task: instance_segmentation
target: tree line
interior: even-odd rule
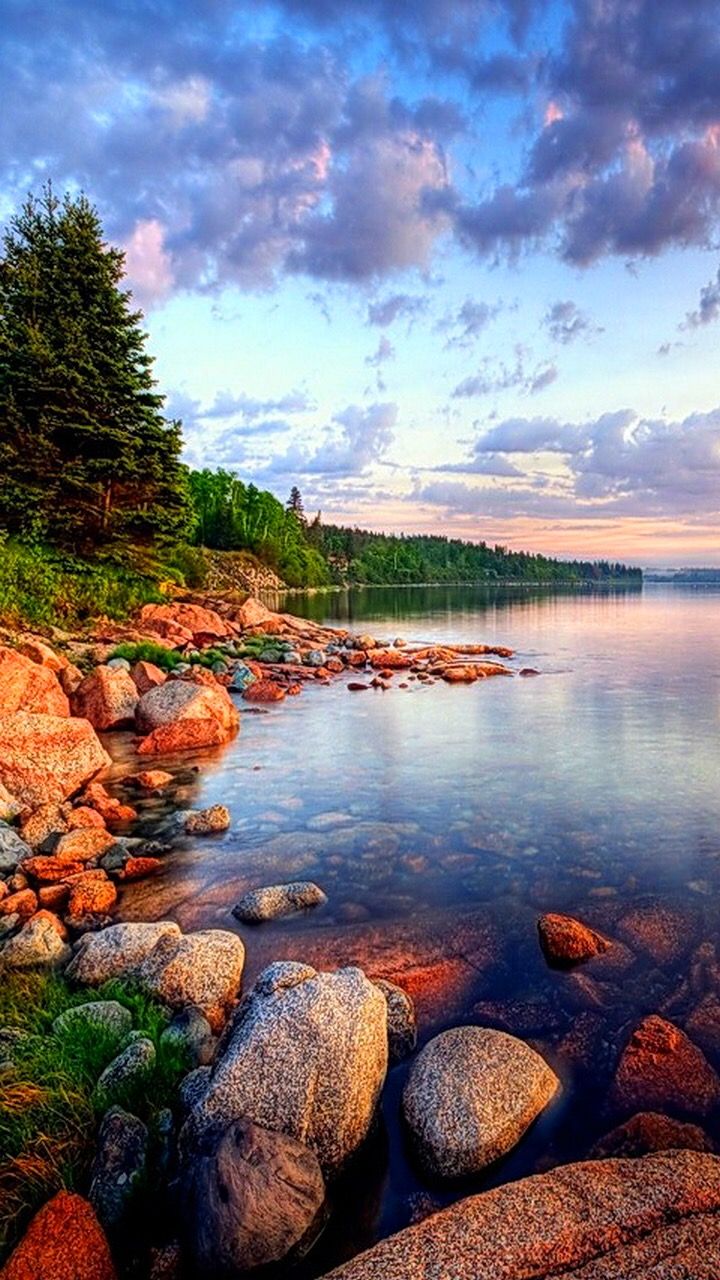
[[[182,544],[227,550],[248,550],[273,567],[290,586],[319,586],[335,583],[484,582],[515,580],[537,582],[629,580],[640,572],[613,563],[562,562],[501,547],[425,535],[392,536],[323,523],[319,515],[308,523],[299,490],[295,485],[285,506],[272,494],[224,470],[190,470],[181,462],[181,424],[163,416],[164,400],[156,389],[141,316],[123,285],[124,255],[105,243],[99,216],[85,196],[58,198],[48,184],[38,197],[30,196],[8,225],[0,258],[0,534],[65,554],[147,566],[171,563]]]

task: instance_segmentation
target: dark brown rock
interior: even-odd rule
[[[709,1152],[714,1151],[714,1145],[703,1129],[698,1126],[681,1122],[656,1112],[641,1112],[614,1129],[595,1144],[590,1153],[590,1158],[603,1158],[612,1157],[637,1158],[651,1153],[672,1149],[687,1149]]]
[[[697,1046],[675,1025],[656,1015],[650,1015],[635,1028],[620,1058],[610,1096],[611,1105],[622,1111],[654,1110],[706,1116],[720,1104],[720,1078]]]

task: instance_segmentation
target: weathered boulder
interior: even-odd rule
[[[115,1000],[97,1000],[69,1007],[56,1017],[53,1023],[53,1032],[59,1036],[72,1036],[78,1028],[84,1029],[98,1027],[120,1037],[129,1033],[132,1028],[132,1015],[129,1009]]]
[[[392,1062],[400,1061],[414,1051],[417,1041],[417,1024],[414,1004],[410,996],[398,985],[379,978],[375,983],[385,997],[387,1008],[387,1024],[389,1057]]]
[[[69,665],[68,659],[63,655],[59,654],[38,637],[30,636],[22,639],[18,646],[18,651],[33,662],[54,672],[58,673]]]
[[[102,731],[126,727],[133,724],[139,696],[136,686],[129,673],[123,668],[100,665],[85,677],[72,696],[73,714],[87,719],[95,729]]]
[[[224,1126],[244,1116],[261,1125],[301,1140],[315,1152],[325,1172],[335,1173],[367,1135],[387,1069],[387,1018],[385,997],[357,968],[322,974],[298,962],[279,962],[265,970],[241,1005],[218,1053],[207,1092],[194,1110],[183,1132],[186,1149],[213,1126]]]
[[[164,1046],[176,1048],[184,1054],[187,1061],[195,1067],[209,1064],[214,1056],[217,1040],[208,1021],[200,1010],[191,1006],[177,1013],[162,1033],[161,1042]]]
[[[0,1273],[1,1280],[116,1280],[116,1274],[107,1241],[90,1204],[80,1196],[61,1190],[42,1207],[32,1220],[25,1235]]]
[[[23,840],[29,845],[35,848],[43,844],[48,837],[55,833],[62,833],[68,829],[67,819],[70,808],[68,803],[49,802],[41,805],[35,809],[23,820],[20,831]]]
[[[475,1173],[509,1151],[555,1095],[561,1084],[547,1063],[524,1042],[499,1031],[469,1026],[454,1028],[435,1037],[423,1048],[412,1066],[403,1094],[402,1111],[423,1165],[436,1177],[457,1177]]]
[[[571,965],[586,961],[608,950],[611,944],[608,940],[594,930],[571,917],[553,913],[546,913],[539,918],[538,923],[539,940],[543,952],[548,962],[558,965]]]
[[[592,1158],[622,1157],[635,1158],[656,1152],[672,1149],[689,1149],[709,1152],[714,1150],[712,1141],[702,1128],[692,1124],[684,1123],[656,1112],[641,1112],[608,1133],[594,1145],[590,1153]]]
[[[117,891],[113,883],[102,869],[82,871],[68,881],[70,889],[66,918],[66,923],[72,928],[79,929],[92,925],[94,918],[103,918],[111,911],[117,899]]]
[[[81,862],[86,862],[99,857],[109,849],[115,842],[115,837],[103,827],[81,827],[61,833],[52,846],[52,856],[62,861]]]
[[[275,919],[327,903],[327,895],[313,882],[291,882],[293,883],[270,886],[249,891],[233,908],[233,915],[238,919],[245,922],[254,923]]]
[[[265,623],[276,621],[279,616],[270,610],[258,600],[251,596],[235,611],[233,616],[236,623],[245,630],[261,626]]]
[[[563,1280],[624,1280],[631,1275],[662,1280],[716,1280],[720,1241],[720,1158],[700,1152],[672,1151],[633,1160],[604,1160],[567,1165],[464,1199],[383,1241],[330,1273],[325,1280],[539,1280],[562,1273]]]
[[[649,1015],[635,1028],[620,1058],[610,1094],[610,1103],[620,1111],[633,1112],[644,1110],[671,1111],[705,1117],[720,1104],[720,1078],[698,1047],[675,1025],[656,1015]]]
[[[178,680],[168,682],[150,690],[141,697],[137,708],[136,719],[139,730],[149,736],[139,749],[144,754],[187,749],[197,745],[221,745],[234,736],[239,726],[239,714],[227,691],[216,683],[212,686]]]
[[[287,1135],[259,1127],[247,1118],[233,1122],[189,1163],[183,1182],[184,1218],[189,1249],[200,1274],[211,1276],[237,1276],[270,1264],[295,1260],[304,1254],[311,1245],[324,1221],[325,1185],[317,1158],[307,1147]]]
[[[124,1097],[129,1089],[137,1089],[145,1080],[154,1068],[156,1060],[156,1049],[151,1039],[144,1037],[139,1037],[130,1042],[105,1068],[98,1079],[95,1089],[95,1097],[99,1105],[107,1105],[119,1097]]]
[[[64,939],[64,931],[61,922],[48,911],[40,910],[24,926],[21,931],[4,943],[0,953],[0,972],[33,969],[56,969],[64,967],[71,957],[71,950]]]
[[[0,716],[0,781],[26,808],[33,809],[44,803],[64,800],[111,762],[89,721],[60,715],[34,714],[20,711],[13,714]],[[44,670],[33,665],[33,671]]]
[[[148,1132],[141,1120],[119,1107],[113,1107],[104,1116],[99,1129],[95,1156],[92,1167],[88,1197],[103,1227],[109,1232],[121,1226],[144,1180],[147,1162]]]
[[[234,637],[235,631],[213,610],[195,604],[176,602],[171,604],[147,604],[142,609],[140,615],[142,626],[152,631],[159,629],[159,633],[163,635],[163,624],[170,624],[190,632],[194,644],[200,648],[207,643]]]
[[[21,811],[22,807],[17,799],[0,783],[0,822],[11,822]]]
[[[68,977],[81,984],[97,986],[113,978],[122,976],[142,963],[162,938],[170,937],[178,940],[182,936],[179,928],[174,922],[160,921],[155,923],[133,922],[113,925],[96,934],[85,934],[78,942],[67,972]]]
[[[0,645],[0,715],[4,716],[21,711],[63,717],[69,716],[70,711],[68,700],[52,670],[36,663],[16,650]]]
[[[231,819],[230,813],[227,807],[219,803],[206,809],[188,812],[184,818],[184,828],[187,834],[194,835],[209,834],[226,831],[230,827]]]
[[[193,1006],[201,1011],[215,1032],[222,1028],[239,993],[244,965],[245,951],[241,940],[236,934],[223,930],[205,930],[176,937],[168,934],[160,938],[154,948],[133,971],[133,975],[146,990],[175,1010]]]
[[[224,727],[217,720],[209,719],[181,719],[174,723],[159,727],[142,739],[137,748],[138,755],[160,755],[165,756],[185,752],[202,750],[224,745],[229,739]]]
[[[137,661],[132,668],[130,674],[138,695],[142,696],[151,689],[159,686],[165,683],[167,676],[163,670],[154,664],[146,661]]]
[[[14,829],[0,821],[0,874],[5,875],[12,874],[23,860],[31,855],[31,849],[25,841]]]

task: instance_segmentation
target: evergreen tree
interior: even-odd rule
[[[291,489],[286,506],[286,510],[294,515],[300,524],[306,526],[306,520],[302,498],[299,488],[294,485]]]
[[[0,522],[12,532],[32,532],[58,544],[86,550],[131,542],[145,545],[157,538],[174,538],[184,529],[187,509],[186,474],[179,460],[181,443],[179,423],[168,423],[162,415],[163,398],[155,393],[151,359],[146,352],[141,313],[131,310],[130,294],[121,288],[125,255],[104,243],[100,218],[85,196],[59,201],[48,184],[37,199],[31,196],[9,225],[0,262]]]

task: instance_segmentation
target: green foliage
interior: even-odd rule
[[[132,665],[140,661],[151,663],[165,671],[171,671],[185,660],[177,651],[149,641],[135,643],[125,642],[117,646],[110,657],[124,659]]]
[[[40,545],[27,545],[3,538],[0,533],[0,621],[7,625],[56,626],[73,626],[101,615],[116,619],[124,618],[146,603],[162,600],[156,580],[113,563],[96,560],[91,563]]]
[[[57,199],[48,184],[38,199],[31,196],[9,224],[0,261],[0,521],[11,533],[81,550],[178,538],[185,526],[187,509],[186,473],[179,460],[181,441],[179,424],[162,418],[162,398],[156,393],[139,312],[131,311],[129,294],[121,288],[124,254],[106,245],[98,215],[85,197]]]
[[[157,1062],[148,1077],[116,1100],[144,1120],[152,1130],[159,1110],[175,1103],[178,1082],[189,1066],[176,1047],[160,1043],[169,1015],[163,1007],[129,984],[116,979],[96,989],[74,990],[58,975],[33,972],[6,976],[0,988],[0,1027],[17,1029],[24,1033],[7,1056],[12,1060],[0,1068],[0,1201],[3,1205],[0,1250],[11,1245],[28,1217],[52,1194],[62,1187],[85,1190],[94,1148],[94,1138],[102,1112],[93,1094],[98,1076],[123,1047],[127,1038],[103,1027],[75,1027],[72,1034],[57,1036],[51,1031],[54,1018],[72,1006],[97,1000],[116,1000],[132,1012],[133,1028],[154,1041]]]

